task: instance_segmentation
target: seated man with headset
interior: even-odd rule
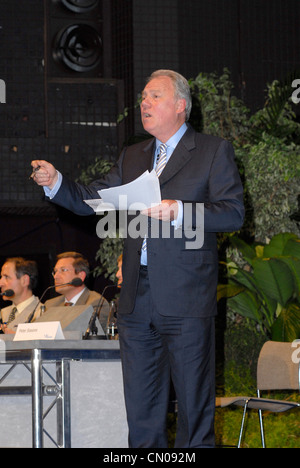
[[[0,333],[11,334],[15,334],[18,324],[27,322],[29,317],[32,315],[32,322],[40,316],[39,298],[34,295],[33,292],[37,285],[38,279],[38,270],[36,262],[19,257],[7,258],[3,265],[0,274],[0,285],[1,295],[4,301],[11,301],[12,304],[0,310],[1,325],[0,326]]]
[[[57,256],[57,261],[52,273],[54,278],[55,291],[60,295],[45,302],[45,311],[43,317],[45,319],[50,308],[66,306],[84,306],[82,305],[97,307],[102,303],[101,315],[102,314],[107,316],[109,307],[108,302],[97,292],[89,290],[85,284],[85,282],[90,272],[88,260],[81,254],[76,252],[64,252]]]

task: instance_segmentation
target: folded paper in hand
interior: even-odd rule
[[[101,199],[84,200],[96,213],[102,213],[106,211],[119,210],[142,210],[161,203],[161,195],[159,181],[155,169],[150,173],[147,171],[130,183],[116,187],[97,191]]]

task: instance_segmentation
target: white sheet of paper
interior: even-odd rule
[[[154,169],[150,173],[147,171],[133,181],[127,184],[98,191],[100,199],[89,200],[85,200],[86,203],[93,208],[96,213],[100,213],[105,211],[118,210],[126,210],[130,209],[135,210],[142,210],[161,203],[161,196],[159,180]]]
[[[97,213],[102,213],[106,211],[115,211],[116,209],[114,205],[110,203],[106,203],[102,201],[104,200],[98,199],[93,199],[91,200],[84,200],[86,204],[87,204]]]

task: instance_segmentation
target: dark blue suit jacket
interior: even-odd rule
[[[161,199],[183,200],[184,206],[189,205],[189,221],[183,224],[183,230],[178,237],[171,228],[171,238],[151,238],[150,232],[147,244],[148,264],[148,271],[152,294],[159,312],[164,315],[177,316],[204,317],[216,315],[216,292],[218,277],[218,261],[216,232],[232,232],[240,229],[244,219],[243,190],[238,170],[234,161],[234,152],[231,144],[220,138],[197,133],[189,126],[160,177]],[[86,187],[63,178],[62,186],[52,201],[80,215],[88,215],[93,212],[82,200],[97,198],[99,189],[117,186],[130,182],[147,170],[152,170],[155,144],[155,138],[124,149],[117,163],[105,178],[94,182]],[[123,283],[121,292],[119,313],[131,313],[134,306],[139,273],[142,238],[134,239],[126,238],[123,257]],[[197,216],[200,203],[204,205],[204,242],[201,248],[192,249],[187,247],[187,241],[191,242],[191,230],[197,228]]]

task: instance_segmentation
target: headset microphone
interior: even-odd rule
[[[11,289],[9,289],[5,291],[1,293],[0,292],[0,296],[3,296],[10,297],[14,296],[15,292]]]
[[[71,285],[76,287],[80,287],[83,283],[83,281],[78,277],[74,278],[70,283],[66,283],[66,285]],[[59,286],[63,286],[61,285],[56,285]]]

